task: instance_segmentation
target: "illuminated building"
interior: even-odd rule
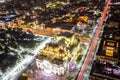
[[[120,80],[120,38],[119,40],[120,35],[119,34],[120,30],[119,26],[120,28],[120,19],[117,17],[120,17],[119,13],[120,15],[119,9],[120,7],[118,5],[120,4],[115,4],[113,3],[119,1],[117,0],[111,0],[110,12],[109,12],[107,20],[105,21],[105,25],[101,41],[100,42],[99,47],[96,54],[95,59],[93,62],[92,68],[90,74],[89,79],[92,80],[103,80],[101,79],[110,80]]]
[[[5,13],[6,13],[6,17],[8,21],[4,21],[8,24],[8,26],[5,25],[4,22],[0,25],[3,27],[8,27],[9,31],[11,26],[14,31],[14,27],[16,32],[12,31],[11,30],[12,36],[16,36],[16,41],[20,42],[15,48],[9,47],[12,51],[16,50],[16,55],[17,54],[22,54],[22,56],[18,59],[18,63],[20,63],[21,64],[16,64],[10,68],[8,70],[9,73],[5,74],[0,72],[0,80],[10,80],[14,80],[12,77],[15,77],[15,75],[21,75],[19,73],[22,69],[20,68],[26,67],[27,63],[31,64],[29,68],[28,72],[37,80],[36,78],[38,78],[38,80],[45,80],[45,78],[48,80],[53,75],[61,77],[67,75],[68,77],[71,76],[73,77],[78,75],[78,73],[76,74],[75,71],[82,73],[83,76],[86,71],[88,71],[87,68],[93,58],[94,54],[97,44],[96,44],[98,39],[101,28],[102,25],[99,26],[99,19],[101,24],[102,23],[107,12],[107,9],[103,15],[103,8],[108,9],[108,7],[105,8],[105,0],[51,0],[12,0],[9,2],[10,0],[0,0],[0,4],[4,5],[0,7],[0,14]],[[108,68],[108,67],[104,69],[107,73],[114,72],[119,73],[119,69],[117,67],[116,69],[114,65],[111,65],[113,62],[116,66],[119,61],[119,56],[117,56],[119,51],[119,43],[115,40],[110,40],[115,36],[112,32],[108,35],[110,39],[101,39],[104,41],[100,43],[100,48],[97,54],[95,59],[98,60],[93,64],[106,65],[110,64],[110,67],[114,67],[115,69]],[[38,49],[42,44],[43,43],[47,42],[48,38],[48,37],[45,39],[41,39],[42,34],[46,35],[50,34],[50,37],[55,37],[51,44],[47,44],[44,48],[42,46],[42,49]],[[14,15],[10,15],[9,17],[9,13],[16,13],[17,15],[21,15],[21,16],[10,20],[10,22],[8,18]],[[0,63],[4,69],[4,67],[5,61],[1,58],[2,63]],[[111,24],[107,26],[117,26],[120,24],[112,23]],[[8,30],[3,33],[2,29],[0,33],[4,34],[8,33]],[[67,80],[64,78],[65,79],[60,79],[56,78],[51,80]],[[3,49],[4,47],[1,42],[0,44],[0,48]],[[15,74],[11,77],[10,72]],[[30,34],[28,32],[32,33],[32,35],[26,35],[26,34]],[[22,44],[26,48],[21,48]],[[6,61],[6,65],[11,63]],[[72,71],[76,75],[71,75]],[[20,48],[18,51],[17,48],[18,45]],[[31,59],[31,58],[34,59],[33,64]],[[78,78],[81,80],[86,80],[88,79],[84,79]],[[115,38],[119,39],[119,36],[115,37]],[[20,30],[17,30],[16,28],[20,28]],[[7,59],[5,56],[5,60],[8,60],[10,59]],[[23,31],[25,33],[19,33]],[[31,38],[33,38],[35,34],[35,39]],[[30,51],[30,53],[27,53],[27,51]],[[101,20],[101,18],[102,14],[103,16]],[[29,71],[31,68],[33,70]],[[101,72],[103,71],[100,68]],[[37,38],[37,36],[39,37],[41,38]],[[33,50],[37,48],[37,50]],[[25,49],[26,51],[22,51]],[[36,53],[40,50],[40,52]],[[29,63],[29,59],[31,62]],[[77,79],[73,79],[71,80],[75,80]],[[41,36],[37,35],[40,34]],[[1,36],[3,37],[3,35],[0,35]],[[20,66],[18,65],[23,64]],[[39,77],[44,76],[41,78]],[[29,38],[31,36],[30,40]],[[9,3],[4,3],[7,2]],[[69,32],[71,33],[66,33]],[[21,36],[23,35],[24,37]],[[12,39],[11,42],[13,41]],[[35,41],[35,46],[34,44]],[[25,44],[27,43],[28,45]],[[33,53],[36,52],[35,54]],[[104,60],[106,61],[101,61]]]
[[[98,51],[96,55],[97,55],[96,58],[100,58],[101,59],[100,57],[104,57],[111,59],[111,58],[115,58],[116,61],[117,59],[117,63],[119,60],[119,56],[120,58],[119,53],[119,41],[111,40],[101,40],[100,46]],[[110,61],[114,61],[115,60],[110,60]],[[104,59],[106,58],[104,58],[102,58]],[[108,59],[106,59],[106,60],[107,60]]]

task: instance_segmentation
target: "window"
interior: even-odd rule
[[[112,47],[107,47],[106,52],[106,56],[113,56],[114,50]]]

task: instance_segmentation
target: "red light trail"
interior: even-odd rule
[[[108,0],[107,4],[103,12],[103,14],[97,29],[94,36],[92,41],[91,44],[91,45],[88,52],[84,62],[82,66],[81,70],[78,76],[77,80],[84,80],[84,75],[87,70],[87,68],[89,65],[94,54],[95,49],[96,49],[98,37],[99,37],[100,33],[103,23],[104,20],[108,11],[108,8],[111,0]]]

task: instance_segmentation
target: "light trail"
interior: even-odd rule
[[[112,0],[108,0],[107,4],[103,12],[103,14],[97,29],[95,34],[91,43],[91,45],[89,49],[88,53],[83,64],[80,72],[78,76],[77,80],[84,80],[84,74],[86,73],[87,69],[87,68],[89,65],[93,56],[97,45],[97,41],[100,34],[101,28],[102,28],[103,22],[106,16],[110,2]]]
[[[48,37],[48,39],[47,39],[39,45],[36,49],[32,51],[31,50],[29,51],[35,54],[32,56],[26,56],[26,58],[25,59],[21,59],[21,62],[19,63],[14,67],[13,68],[13,69],[5,73],[0,80],[16,80],[16,79],[28,66],[34,59],[37,54],[41,48],[42,50],[43,46],[44,48],[46,44],[50,42],[51,42],[52,37]],[[18,64],[19,64],[19,65],[18,66]],[[25,66],[25,64],[26,64],[26,65]]]

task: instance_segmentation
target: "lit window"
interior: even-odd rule
[[[106,56],[113,56],[113,49],[106,49]]]

